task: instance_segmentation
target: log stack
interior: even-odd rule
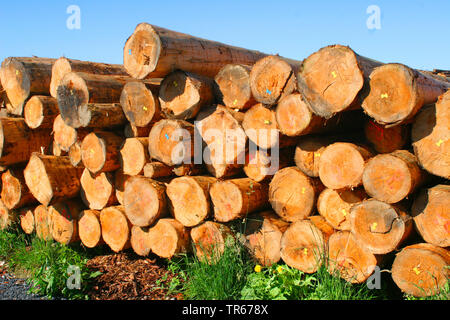
[[[265,267],[282,260],[288,265],[313,274],[324,262],[330,271],[353,283],[362,283],[370,277],[376,268],[393,260],[392,275],[394,281],[404,293],[420,296],[438,292],[448,275],[450,233],[449,190],[450,165],[449,118],[450,84],[446,78],[397,64],[384,64],[359,55],[350,48],[338,45],[323,48],[301,61],[230,46],[142,23],[125,43],[123,66],[69,59],[7,58],[0,69],[0,97],[8,115],[0,117],[0,164],[3,170],[0,209],[0,227],[5,228],[17,219],[25,232],[66,244],[81,241],[88,249],[105,244],[114,252],[130,249],[143,257],[152,253],[168,259],[191,250],[201,259],[210,262],[224,251],[228,237],[242,240],[257,262]],[[240,222],[245,230],[236,230],[234,222]],[[424,290],[414,290],[420,283]]]

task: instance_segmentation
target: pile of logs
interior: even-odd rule
[[[450,82],[443,71],[436,73],[416,70],[398,63],[383,63],[360,56],[347,46],[335,45],[323,48],[301,61],[230,46],[141,23],[125,44],[123,66],[67,59],[27,58],[11,57],[2,62],[0,73],[0,102],[3,106],[0,122],[0,164],[2,168],[0,212],[0,228],[19,220],[24,232],[65,244],[81,241],[88,248],[107,244],[115,253],[130,248],[143,257],[151,253],[166,258],[191,250],[200,258],[223,252],[227,236],[235,237],[244,243],[259,264],[266,266],[281,261],[306,273],[315,272],[322,263],[348,281],[361,284],[372,275],[376,267],[389,266],[395,282],[403,292],[417,296],[433,295],[448,281],[450,257],[450,188],[448,181],[450,174]],[[240,237],[232,226],[236,221],[244,227]]]

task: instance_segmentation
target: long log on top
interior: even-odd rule
[[[54,98],[46,96],[32,96],[27,102],[24,109],[23,115],[26,123],[31,129],[42,128],[52,128],[54,120],[59,113],[59,110],[57,100]]]
[[[374,68],[381,65],[381,63],[364,57],[359,55],[350,48],[346,46],[338,45],[333,45],[322,48],[304,60],[297,77],[298,83],[298,89],[311,109],[315,114],[328,119],[337,113],[348,110],[359,108],[361,103],[359,94],[370,74]]]
[[[37,203],[37,201],[32,194],[26,185],[25,180],[22,169],[10,169],[3,173],[1,177],[2,183],[1,198],[5,206],[9,209],[14,209],[35,204]]]
[[[74,72],[79,72],[95,74],[102,75],[116,75],[127,76],[127,73],[125,69],[122,65],[99,63],[95,62],[83,61],[65,58],[66,57],[61,57],[55,61],[52,67],[51,81],[50,84],[50,95],[55,98],[57,97],[57,89],[61,81],[67,73]]]
[[[366,91],[363,93],[364,99],[361,105],[365,112],[379,123],[385,125],[396,125],[410,122],[418,111],[425,105],[436,102],[439,96],[446,92],[450,87],[450,83],[445,81],[441,81],[431,76],[408,67],[402,64],[394,63],[384,65],[374,69],[370,76],[370,81]]]
[[[127,40],[123,50],[124,59],[124,66],[129,74],[133,77],[138,79],[151,78],[162,78],[174,70],[178,69],[214,78],[221,68],[227,64],[237,64],[252,65],[257,61],[267,55],[260,52],[232,46],[209,40],[199,38],[166,29],[146,23],[141,23],[136,28],[132,35]]]
[[[31,57],[11,57],[3,60],[0,72],[0,77],[2,85],[7,94],[9,102],[6,106],[11,108],[7,111],[11,114],[21,116],[23,112],[23,108],[27,99],[31,96],[36,95],[49,95],[49,91],[51,78],[51,69],[55,59]]]

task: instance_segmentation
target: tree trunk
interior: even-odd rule
[[[363,95],[365,97],[361,105],[365,112],[379,123],[385,125],[396,125],[410,122],[423,105],[434,103],[446,90],[450,89],[450,82],[442,81],[401,64],[394,63],[381,66],[375,69],[371,74],[368,88]]]
[[[45,149],[49,147],[52,141],[51,130],[47,129],[39,129],[33,130],[29,129],[23,118],[0,118],[0,166],[7,166],[15,164],[22,164],[27,162],[33,152],[41,152],[43,147]]]
[[[67,245],[71,243],[76,242],[80,240],[78,232],[78,219],[80,214],[83,208],[79,200],[75,201],[69,201],[61,202],[51,205],[48,209],[48,213],[50,217],[51,223],[51,231],[53,239],[59,243]]]
[[[269,194],[269,200],[272,207],[277,214],[284,220],[289,222],[293,222],[304,219],[311,215],[314,211],[317,198],[324,187],[320,181],[309,177],[302,173],[301,170],[296,167],[286,167],[276,173],[270,183]]]
[[[81,154],[81,141],[77,141],[76,143],[72,145],[69,149],[68,155],[71,163],[74,167],[83,166]]]
[[[13,107],[7,111],[14,115],[21,116],[23,113],[23,108],[27,99],[31,96],[36,95],[49,95],[49,90],[51,78],[51,69],[55,59],[31,57],[10,57],[3,61],[0,71],[0,79],[3,87],[7,94],[9,102],[8,106]]]
[[[297,77],[298,83],[298,89],[311,109],[315,114],[328,119],[340,112],[359,108],[361,102],[359,96],[360,92],[368,78],[372,70],[376,67],[381,65],[381,63],[361,56],[356,53],[349,47],[340,45],[333,45],[322,48],[304,60]]]
[[[366,123],[364,127],[365,137],[370,145],[376,152],[381,153],[390,153],[396,150],[399,150],[405,147],[405,146],[409,140],[410,132],[410,128],[405,125],[399,125],[392,127],[385,127],[371,120],[365,122]]]
[[[148,137],[151,130],[152,126],[142,127],[137,127],[133,125],[130,123],[129,123],[125,126],[124,130],[124,134],[125,138],[131,138],[144,137]]]
[[[88,169],[84,169],[83,173],[80,180],[81,182],[81,190],[80,194],[82,200],[86,206],[93,210],[101,210],[107,207],[114,205],[118,203],[116,196],[114,184],[114,178],[112,173],[107,173],[103,172],[98,174],[92,174]]]
[[[120,160],[120,147],[123,142],[123,138],[111,132],[101,131],[103,132],[93,132],[87,135],[83,140],[81,146],[81,155],[83,164],[91,173],[96,174],[100,172],[109,172],[117,170],[121,167]]]
[[[100,128],[111,129],[115,127],[120,127],[124,126],[127,122],[127,120],[122,109],[122,106],[118,103],[89,103],[78,109],[78,120],[80,124],[80,127],[96,128]]]
[[[7,208],[11,210],[38,203],[26,185],[26,184],[22,169],[9,169],[1,175],[2,183],[1,198],[4,204]]]
[[[397,203],[413,193],[426,182],[428,176],[426,172],[420,168],[415,156],[406,150],[398,150],[388,154],[381,154],[372,158],[367,162],[362,179],[364,187],[368,195],[381,201],[388,203]]]
[[[335,140],[334,137],[328,136],[311,136],[313,135],[299,138],[295,151],[294,160],[297,167],[305,174],[310,177],[316,178],[319,177],[319,170],[320,158],[327,146],[336,141]]]
[[[27,207],[19,209],[19,213],[20,225],[22,229],[25,233],[30,235],[31,234],[35,232],[35,223],[34,212],[33,212],[35,208]]]
[[[173,168],[173,173],[177,176],[181,177],[182,176],[197,176],[202,174],[205,173],[205,167],[201,164],[183,164]]]
[[[227,64],[219,71],[215,77],[215,81],[217,90],[217,99],[227,107],[231,109],[245,110],[251,107],[257,103],[251,91],[250,78],[251,66],[239,64]]]
[[[169,207],[174,218],[180,222],[183,226],[190,227],[196,226],[209,217],[210,217],[212,209],[210,205],[210,196],[209,194],[210,188],[217,180],[216,178],[203,176],[190,177],[186,176],[173,179],[167,186],[166,193],[170,201],[169,203]]]
[[[167,212],[166,186],[161,182],[140,176],[134,176],[127,179],[123,198],[126,215],[133,225],[144,227],[150,226],[157,220],[165,216]]]
[[[149,255],[151,251],[151,245],[149,239],[149,227],[145,227],[133,226],[131,230],[131,236],[130,240],[131,246],[133,250],[136,254],[140,256],[145,257]]]
[[[34,219],[35,223],[36,235],[39,239],[43,240],[48,241],[52,240],[51,227],[51,221],[48,209],[45,205],[40,205],[35,208],[34,213]]]
[[[396,284],[404,293],[418,297],[432,296],[441,293],[445,292],[445,287],[448,283],[448,279],[450,275],[448,267],[450,263],[450,250],[425,243],[419,243],[404,248],[397,254],[392,266],[392,278]]]
[[[263,150],[254,148],[250,148],[250,149],[246,157],[246,163],[243,169],[246,175],[253,180],[257,182],[268,181],[281,169],[293,165],[292,161],[294,152],[294,148],[289,148],[277,150],[273,150],[270,152]]]
[[[120,150],[120,157],[122,169],[124,173],[128,175],[139,175],[143,173],[145,165],[150,162],[149,147],[149,140],[148,136],[143,138],[129,138],[125,140]]]
[[[153,84],[136,81],[126,83],[123,88],[120,99],[121,104],[125,115],[131,125],[139,127],[146,127],[150,126],[161,119],[161,111],[160,104],[158,97],[159,86]]]
[[[281,258],[280,252],[281,250],[281,239],[283,234],[290,224],[282,220],[272,211],[265,211],[256,214],[252,214],[246,218],[245,233],[246,240],[245,244],[253,258],[261,265],[268,267],[276,263],[278,263]]]
[[[415,199],[411,211],[411,215],[413,218],[416,229],[425,241],[431,244],[442,247],[450,247],[450,212],[448,209],[450,206],[450,186],[441,184],[430,188],[422,190]]]
[[[165,77],[161,84],[159,92],[159,100],[162,111],[167,118],[186,120],[195,118],[199,111],[204,107],[208,107],[214,103],[213,81],[212,79],[195,74],[179,70],[176,70]]]
[[[335,229],[343,231],[350,231],[350,211],[352,207],[367,198],[365,191],[361,188],[350,190],[335,190],[326,188],[328,189],[323,190],[319,196],[317,202],[317,209],[320,215],[324,217],[327,222]]]
[[[84,61],[70,59],[62,57],[55,61],[52,67],[51,81],[50,86],[50,93],[52,97],[57,97],[57,89],[66,74],[72,72],[80,72],[101,75],[112,75],[127,76],[127,73],[125,69],[122,65],[109,64]]]
[[[189,252],[190,247],[190,241],[189,230],[178,221],[174,219],[166,219],[160,219],[149,231],[149,242],[152,252],[160,257],[170,259],[177,254]]]
[[[297,88],[297,83],[296,74],[301,64],[301,61],[292,61],[289,63],[280,57],[271,55],[263,58],[259,60],[254,64],[250,73],[250,83],[252,94],[257,101],[267,106],[273,106],[277,104],[279,100],[295,91]]]
[[[31,156],[29,163],[24,170],[24,175],[26,184],[33,195],[40,203],[46,206],[61,200],[62,201],[78,196],[81,188],[80,178],[82,174],[83,168],[72,166],[68,157],[46,156],[36,153]]]
[[[222,255],[225,249],[226,242],[228,237],[234,237],[232,230],[227,226],[223,224],[211,221],[207,221],[191,229],[190,233],[191,241],[194,246],[197,258],[201,261],[209,263],[217,261]]]
[[[319,216],[314,216],[309,219],[296,221],[291,224],[284,233],[281,239],[281,257],[287,265],[306,273],[313,273],[317,271],[324,261],[325,255],[327,251],[327,245],[328,239],[334,231],[333,227],[327,223],[323,217]]]
[[[17,217],[15,211],[11,210],[8,209],[4,204],[2,199],[0,199],[0,231],[6,229],[12,225],[17,219]]]
[[[319,170],[319,175],[320,179],[325,186],[332,189],[355,188],[362,184],[362,177],[367,160],[373,156],[372,152],[368,148],[351,143],[338,142],[330,145],[323,151],[320,157]]]
[[[72,145],[83,140],[89,132],[88,130],[84,129],[75,129],[67,125],[62,118],[60,114],[55,118],[53,126],[54,140],[59,146],[63,151],[68,152]]]
[[[131,222],[127,218],[124,207],[122,206],[114,206],[103,209],[100,214],[100,220],[102,233],[102,237],[105,242],[111,249],[113,251],[117,253],[124,250],[128,249],[131,245],[130,240],[130,234],[132,226]]]
[[[89,248],[93,248],[103,244],[102,233],[100,221],[100,211],[94,210],[85,210],[80,213],[78,221],[78,230],[80,239],[84,246]]]
[[[116,197],[119,203],[123,206],[124,205],[123,194],[124,196],[125,186],[126,182],[130,176],[123,174],[122,170],[118,169],[115,173],[115,184],[114,182],[115,187],[115,191]]]
[[[41,128],[52,128],[55,119],[59,112],[57,100],[54,98],[46,96],[33,96],[28,100],[23,111],[25,123],[32,129]]]
[[[216,221],[223,222],[227,222],[244,217],[251,213],[269,208],[268,195],[269,185],[266,183],[258,183],[249,178],[240,178],[231,180],[217,181],[211,186],[210,193],[211,199],[214,206],[214,217]]]
[[[155,161],[154,162],[150,162],[145,164],[143,171],[144,176],[148,178],[155,179],[163,177],[170,177],[174,175],[173,171],[174,167],[168,166],[163,163]]]

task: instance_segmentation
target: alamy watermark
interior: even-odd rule
[[[68,276],[69,276],[66,282],[66,284],[67,288],[71,290],[75,289],[80,290],[81,288],[81,271],[79,267],[78,266],[70,265],[67,269],[66,271]]]
[[[369,30],[374,30],[372,29],[380,30],[381,28],[381,10],[379,6],[375,5],[371,5],[367,7],[366,12],[369,16],[366,21],[366,25]]]
[[[70,15],[67,19],[66,21],[66,25],[69,30],[77,30],[81,29],[81,10],[79,6],[77,5],[71,5],[67,7],[66,13]]]

